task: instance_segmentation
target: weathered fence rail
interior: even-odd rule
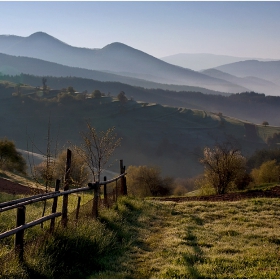
[[[61,223],[63,227],[67,227],[68,215],[68,195],[70,194],[88,191],[93,191],[94,193],[92,205],[92,217],[97,219],[98,214],[100,191],[100,186],[104,186],[104,204],[108,207],[107,190],[106,188],[108,183],[116,182],[115,198],[117,198],[117,181],[121,179],[120,195],[127,195],[126,178],[125,179],[126,172],[121,159],[120,164],[120,175],[110,180],[106,180],[104,176],[104,181],[89,183],[87,187],[78,188],[74,189],[70,189],[67,181],[71,163],[71,151],[68,149],[67,154],[66,174],[65,176],[66,186],[63,191],[59,191],[60,180],[56,181],[55,191],[36,195],[11,201],[0,203],[0,213],[17,208],[16,227],[3,233],[0,233],[0,240],[15,234],[15,250],[18,255],[20,260],[23,260],[24,242],[24,230],[42,223],[51,219],[50,232],[53,232],[56,218],[61,217]],[[48,200],[53,198],[52,214],[40,218],[25,224],[26,205]],[[57,198],[63,196],[62,208],[61,212],[57,212]],[[78,202],[75,219],[78,220],[81,198],[78,196]]]

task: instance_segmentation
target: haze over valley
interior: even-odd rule
[[[0,94],[0,117],[1,123],[0,136],[11,138],[22,150],[26,150],[27,132],[38,137],[38,145],[43,149],[48,120],[50,116],[53,129],[60,127],[61,144],[66,145],[67,141],[79,142],[79,133],[86,119],[90,119],[97,128],[104,129],[114,126],[123,139],[123,143],[117,155],[128,159],[127,165],[159,165],[167,175],[178,177],[194,176],[202,172],[198,160],[204,147],[232,137],[239,143],[245,154],[249,155],[259,148],[267,146],[268,138],[278,133],[280,97],[280,57],[277,36],[272,36],[277,28],[272,23],[276,23],[278,4],[248,3],[238,12],[239,20],[230,17],[229,11],[240,5],[232,3],[221,4],[217,3],[97,3],[65,4],[56,2],[57,8],[53,10],[51,2],[43,4],[45,11],[52,11],[48,27],[42,22],[37,12],[30,14],[30,10],[37,11],[42,8],[39,3],[18,3],[16,7],[25,10],[27,17],[37,21],[36,31],[22,21],[23,29],[13,21],[8,29],[0,29],[0,71],[1,75]],[[249,20],[246,11],[258,14],[265,4],[269,11],[267,21],[262,25],[253,18]],[[134,10],[124,18],[116,19],[115,13],[121,7],[125,10],[133,6],[146,15],[146,23]],[[101,12],[95,15],[101,24],[92,23],[89,11],[94,7]],[[67,16],[64,22],[54,25],[60,15],[59,10],[72,16],[73,21]],[[260,45],[258,36],[250,29],[254,25],[259,30],[270,30],[271,32],[257,32],[263,36]],[[149,22],[151,14],[157,14],[160,26]],[[116,98],[121,91],[128,101],[124,105]],[[85,21],[74,19],[74,9],[80,16],[83,9]],[[3,11],[17,4],[1,3]],[[102,94],[99,100],[93,97],[96,90]],[[223,31],[232,28],[231,37]],[[171,10],[176,12],[177,18],[172,15]],[[190,16],[199,13],[197,19]],[[26,11],[27,5],[34,7]],[[229,16],[224,18],[222,11]],[[240,26],[241,21],[248,24]],[[168,12],[169,17],[162,17]],[[217,22],[211,21],[214,16]]]
[[[204,146],[211,145],[230,136],[239,142],[246,154],[250,155],[254,150],[265,146],[268,136],[277,132],[279,128],[272,129],[261,126],[262,122],[266,121],[271,125],[280,126],[279,113],[280,97],[269,97],[265,92],[275,95],[280,90],[277,77],[280,73],[279,61],[245,61],[222,65],[200,72],[170,64],[124,44],[120,43],[112,43],[100,49],[90,49],[73,47],[43,32],[37,32],[27,37],[13,36],[0,36],[0,67],[2,83],[1,104],[1,135],[14,139],[21,149],[26,149],[29,135],[35,135],[38,147],[43,150],[48,118],[53,122],[52,127],[60,130],[60,140],[63,145],[69,140],[79,143],[79,131],[83,125],[83,120],[89,119],[101,130],[114,126],[123,139],[123,144],[116,156],[126,158],[131,165],[142,165],[149,164],[160,166],[164,173],[175,177],[194,176],[202,171],[198,161]],[[61,91],[71,85],[76,91],[76,96],[81,96],[80,101],[50,101]],[[123,90],[130,101],[123,106],[111,98]],[[105,95],[100,101],[92,99],[82,100],[85,96],[98,89]],[[43,76],[50,90],[40,99],[39,94]],[[249,123],[255,130],[255,136],[247,132]],[[16,85],[19,85],[20,95],[16,94]],[[51,95],[51,90],[58,93]]]

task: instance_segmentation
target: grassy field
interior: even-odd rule
[[[280,209],[279,199],[255,199],[246,201],[230,202],[197,202],[175,203],[150,201],[142,202],[142,212],[137,215],[131,229],[134,233],[129,250],[118,263],[104,271],[93,274],[91,278],[279,278],[280,274],[279,253],[280,238],[279,229],[280,223],[279,219]]]
[[[280,241],[280,235],[279,231],[280,199],[268,199],[262,198],[230,202],[190,202],[178,203],[149,200],[139,200],[132,198],[124,197],[111,209],[103,209],[100,213],[100,218],[96,221],[86,218],[80,220],[78,225],[70,223],[68,229],[63,231],[58,229],[52,237],[41,233],[41,237],[35,239],[33,234],[33,243],[28,245],[24,266],[19,265],[14,258],[3,259],[0,278],[136,278],[280,278],[280,255],[279,251]],[[7,241],[0,241],[2,261],[5,253],[2,248],[6,248],[6,254],[11,244]],[[1,213],[1,225],[5,222]],[[42,229],[37,229],[38,234]],[[31,235],[32,231],[26,235]]]

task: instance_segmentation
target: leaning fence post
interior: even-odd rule
[[[23,261],[24,247],[24,229],[19,231],[15,234],[15,250],[16,254],[18,254],[19,261],[21,262]],[[17,212],[16,227],[19,227],[25,224],[25,214],[26,210],[25,206],[21,206],[17,208]]]
[[[66,163],[65,176],[64,191],[65,191],[69,190],[70,180],[70,176],[71,158],[71,150],[67,149],[67,156]],[[62,215],[62,220],[61,218],[62,226],[65,227],[67,226],[67,219],[68,221],[67,215],[68,209],[67,211],[68,205],[68,194],[65,194],[63,197]]]
[[[108,203],[107,192],[107,185],[108,184],[104,183],[104,204],[107,208],[108,207]],[[107,178],[105,175],[104,177],[104,182],[108,181],[107,180]]]
[[[52,209],[52,213],[56,213],[57,207],[57,205],[58,197],[54,197],[53,202]],[[54,230],[55,224],[55,218],[53,218],[52,220],[51,218],[50,229],[51,234]],[[59,191],[60,185],[60,181],[58,178],[56,181],[55,190],[56,192]]]

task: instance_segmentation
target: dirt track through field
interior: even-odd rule
[[[243,199],[255,198],[260,197],[267,197],[273,198],[280,197],[280,186],[276,186],[268,190],[263,191],[259,190],[251,190],[244,192],[234,193],[230,193],[222,195],[199,196],[187,197],[175,197],[159,198],[155,198],[156,200],[169,201],[177,202],[192,201],[235,201]],[[0,178],[0,192],[5,192],[11,194],[20,194],[31,195],[35,193],[43,192],[42,190],[31,188],[4,178]]]
[[[33,194],[38,193],[42,192],[41,190],[28,187],[15,182],[13,182],[9,180],[4,178],[0,178],[0,192],[3,192],[11,194],[18,194],[31,195],[35,195]]]

